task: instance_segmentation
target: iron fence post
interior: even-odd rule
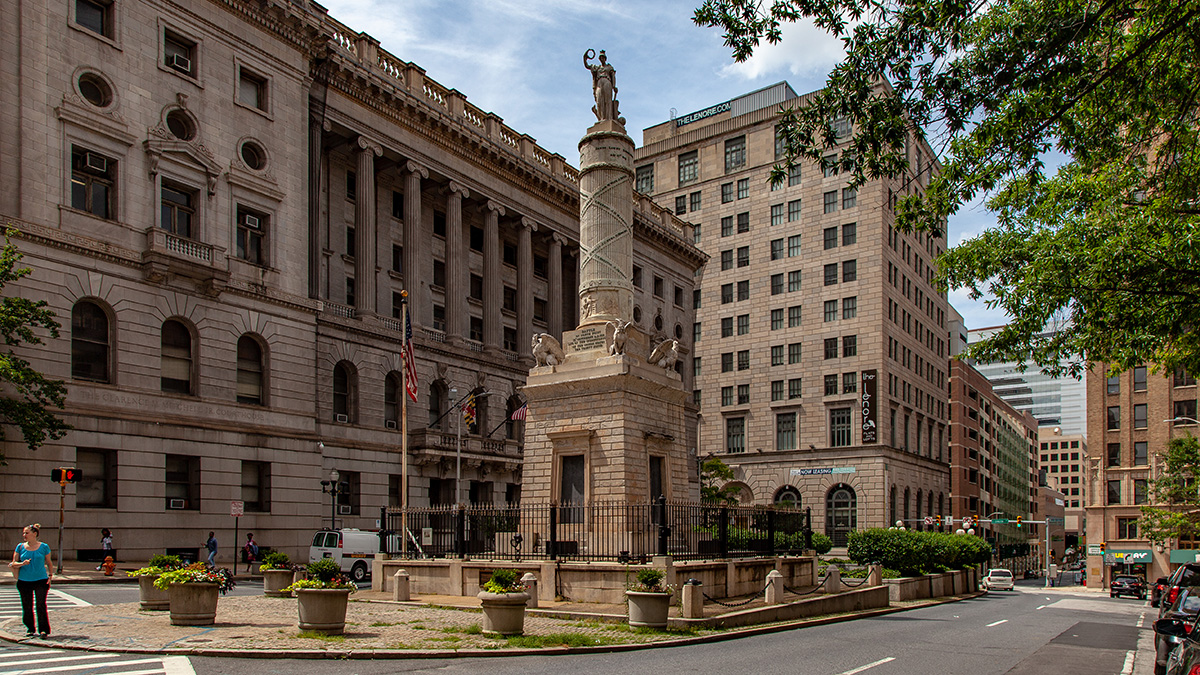
[[[558,506],[552,502],[549,508],[549,537],[547,545],[547,551],[548,557],[552,560],[556,560],[557,536],[558,512]]]
[[[805,524],[804,528],[805,550],[812,550],[813,546],[812,541],[812,522],[811,507],[806,507],[805,512]]]
[[[667,512],[666,499],[664,495],[660,495],[656,501],[656,505],[658,512],[658,555],[663,556],[668,555],[670,529],[667,525],[666,512]]]
[[[720,507],[718,522],[718,536],[720,557],[723,559],[729,557],[728,535],[728,507]]]
[[[773,557],[776,553],[775,538],[775,510],[772,508],[767,510],[768,549],[768,554]]]
[[[392,553],[388,545],[388,539],[386,534],[388,530],[389,524],[387,518],[387,507],[381,507],[381,512],[379,536],[380,540],[379,545],[379,549],[385,553],[390,555]]]
[[[455,514],[455,550],[457,557],[461,558],[465,557],[465,550],[466,546],[465,537],[465,529],[466,512],[462,505],[457,504]]]

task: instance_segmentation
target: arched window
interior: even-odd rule
[[[192,336],[189,330],[181,321],[169,320],[163,324],[161,332],[161,357],[160,374],[162,391],[189,395],[194,393],[192,370]]]
[[[445,429],[445,424],[442,416],[445,409],[444,402],[447,395],[447,389],[444,383],[440,380],[436,380],[429,385],[429,427],[440,429]]]
[[[386,429],[397,429],[400,425],[400,404],[403,388],[401,375],[394,371],[387,375],[385,381],[384,416]]]
[[[916,493],[915,510],[913,529],[920,530],[924,530],[924,524],[922,520],[922,501],[923,503],[922,494],[922,490],[918,489]]]
[[[895,485],[892,485],[890,489],[889,502],[889,519],[887,524],[889,527],[894,526],[897,519],[897,489]]]
[[[946,516],[944,509],[944,494],[939,492],[938,499],[938,515],[942,516]]]
[[[801,495],[798,489],[792,486],[784,486],[777,491],[774,498],[774,504],[779,507],[797,509],[801,507]]]
[[[265,401],[264,390],[264,372],[262,355],[263,351],[258,341],[250,335],[242,335],[238,340],[237,349],[236,402],[257,405],[263,405]]]
[[[834,546],[846,546],[849,533],[857,529],[857,505],[856,492],[847,484],[838,484],[828,492],[826,506],[826,534],[833,540]]]
[[[906,528],[910,526],[909,520],[910,514],[910,489],[906,487],[904,492],[903,505],[903,512],[902,519]]]
[[[346,362],[340,362],[334,366],[333,377],[333,409],[335,421],[342,423],[351,423],[355,421],[353,413],[354,409],[353,403],[355,383],[355,375],[351,365]]]
[[[109,370],[110,352],[109,318],[105,311],[94,302],[84,300],[76,303],[72,309],[72,354],[72,375],[73,379],[107,383],[110,382]]]

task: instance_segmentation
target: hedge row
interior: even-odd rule
[[[731,550],[748,550],[753,543],[765,539],[766,532],[747,528],[731,527],[727,529],[728,545]],[[776,531],[774,535],[776,551],[796,551],[804,549],[805,540],[803,532],[788,533]],[[831,538],[821,532],[812,532],[812,544],[815,551],[819,554],[829,553],[833,546]],[[715,540],[719,538],[718,528],[714,526],[704,528],[696,528],[696,531],[705,533]]]
[[[990,556],[990,548],[986,541],[973,535],[877,528],[850,533],[848,543],[848,557],[858,564],[880,563],[887,568],[895,569],[905,576],[910,576],[971,567],[986,562]]]

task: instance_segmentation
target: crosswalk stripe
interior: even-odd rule
[[[140,659],[124,661],[115,661],[104,663],[90,663],[22,670],[22,675],[33,675],[39,673],[61,672],[73,670],[96,669],[135,665],[150,663],[161,663],[161,659],[157,658],[152,658],[148,659]],[[163,671],[160,669],[145,671],[151,673]],[[133,675],[132,673],[126,672],[121,675]]]
[[[3,664],[5,667],[18,665],[39,664],[46,664],[65,661],[74,661],[92,659],[108,658],[112,655],[101,653],[95,654],[66,656],[60,656],[52,658],[45,658],[31,659],[23,661],[10,661]]]
[[[52,589],[49,591],[48,602],[51,595],[59,598],[64,601],[68,602],[74,606],[91,606],[93,604],[57,589]]]
[[[19,592],[14,586],[2,586],[0,590],[0,619],[22,617],[22,610]],[[58,609],[84,606],[88,606],[92,604],[58,589],[50,589],[47,599],[47,609],[51,611]]]
[[[195,671],[192,667],[189,659],[185,656],[168,656],[162,658],[165,675],[195,675]]]
[[[0,659],[22,657],[31,655],[59,653],[58,650],[37,650],[35,651],[13,651],[12,653],[0,654]]]

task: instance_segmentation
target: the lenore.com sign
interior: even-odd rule
[[[877,417],[875,400],[877,392],[877,370],[867,370],[861,372],[861,413],[862,425],[861,440],[862,444],[870,444],[877,443]]]

